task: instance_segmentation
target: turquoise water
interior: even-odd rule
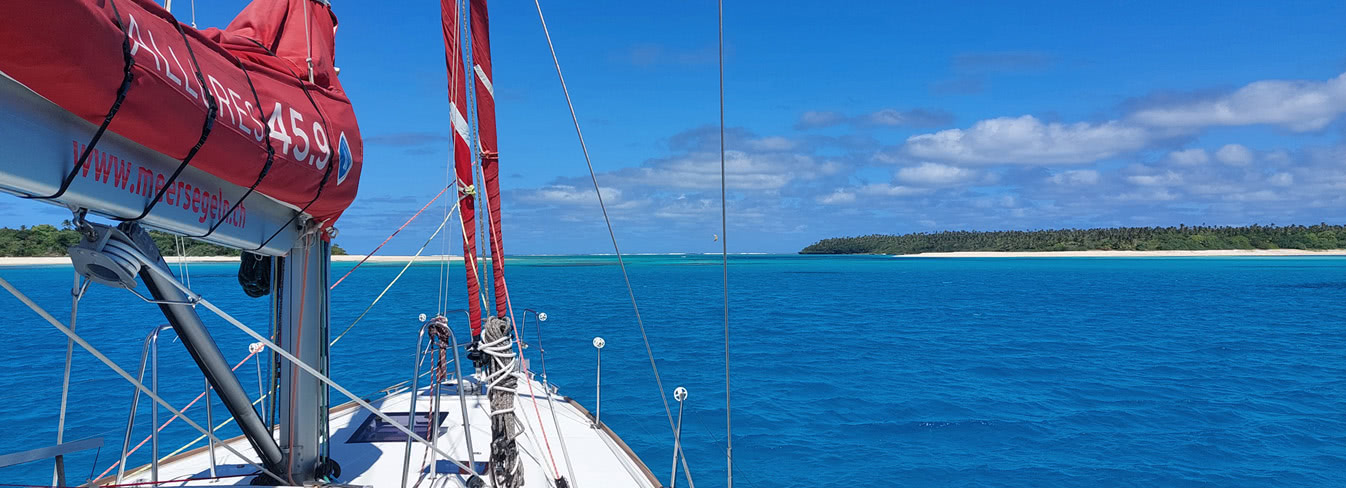
[[[1346,487],[1346,257],[940,259],[872,257],[735,256],[731,264],[736,487],[956,486],[1169,486]],[[565,393],[593,407],[593,336],[604,336],[603,417],[663,479],[670,469],[672,438],[618,269],[611,257],[526,257],[512,259],[508,276],[515,304],[549,313],[544,330],[549,372]],[[724,486],[724,410],[719,257],[639,256],[629,258],[631,276],[665,385],[688,387],[684,438],[694,480],[702,487]],[[0,330],[0,454],[54,441],[65,337],[9,296],[0,296],[0,312],[9,319]],[[356,392],[370,393],[408,378],[418,313],[434,313],[439,293],[437,265],[415,266],[372,313],[332,350],[333,377]],[[114,462],[130,398],[131,388],[86,353],[77,352],[67,439],[104,435],[109,443],[97,457],[97,473]],[[127,369],[134,369],[145,332],[163,320],[155,308],[109,288],[93,288],[81,308],[79,331]],[[193,265],[193,287],[255,328],[266,329],[265,300],[249,299],[238,288],[231,265]],[[333,292],[333,325],[343,329],[400,269],[400,265],[366,265]],[[2,275],[58,316],[69,315],[70,268],[0,268]],[[179,406],[199,393],[202,381],[179,344],[164,342],[161,388]],[[219,319],[206,317],[231,363],[246,357],[246,338]],[[5,483],[50,481],[50,465],[36,463],[0,469]],[[165,430],[164,454],[197,435],[179,421]],[[93,451],[70,458],[71,479],[84,479],[93,466]],[[461,267],[452,267],[451,307],[462,307]],[[250,362],[238,371],[247,390],[256,391],[256,368]],[[137,437],[147,434],[148,414],[141,416]],[[188,412],[204,421],[200,405]],[[335,277],[351,265],[336,264]]]

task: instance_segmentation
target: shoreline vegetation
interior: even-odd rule
[[[22,226],[18,229],[0,228],[0,260],[7,260],[35,258],[40,262],[47,258],[68,261],[66,249],[80,242],[81,237],[78,231],[74,230],[70,221],[62,221],[61,227],[44,224],[30,227]],[[176,263],[180,257],[189,262],[197,262],[198,258],[207,261],[232,260],[237,261],[240,250],[221,246],[190,238],[181,238],[182,252],[178,248],[178,241],[173,234],[150,230],[149,234],[166,260]],[[335,256],[347,254],[345,250],[333,244],[331,253]]]
[[[799,254],[848,254],[931,255],[974,254],[978,256],[1035,255],[1043,254],[1089,256],[1112,255],[1300,255],[1339,254],[1346,245],[1346,226],[1323,224],[1314,225],[1215,227],[1211,226],[1139,227],[1013,231],[951,231],[894,235],[873,235],[824,239],[804,248]]]
[[[905,258],[1066,258],[1173,257],[1282,257],[1305,256],[1346,256],[1346,249],[1312,250],[1284,249],[1268,250],[1113,251],[1050,251],[1016,252],[995,251],[981,252],[936,252],[894,256]],[[41,257],[0,257],[0,268],[30,266],[70,266],[70,258],[62,256]],[[194,264],[236,263],[240,260],[238,256],[189,256],[181,258],[182,262]],[[395,255],[375,255],[366,260],[370,264],[405,264],[415,256]],[[354,263],[364,259],[364,255],[348,255],[332,255],[332,263]],[[440,255],[423,255],[415,259],[420,263],[433,263],[445,257]],[[165,260],[171,265],[179,263],[178,256],[165,256]],[[524,255],[520,257],[545,258],[559,255]],[[461,255],[447,255],[451,259],[461,259]],[[663,253],[659,255],[681,255],[682,253]],[[607,255],[584,255],[589,256],[611,256]]]

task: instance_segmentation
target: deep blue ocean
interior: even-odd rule
[[[733,256],[730,269],[735,481],[739,487],[983,487],[1346,487],[1346,257],[941,259],[874,257]],[[602,416],[663,480],[670,471],[672,437],[619,271],[612,257],[511,257],[507,274],[517,314],[526,306],[549,314],[542,329],[551,381],[592,410],[595,401],[593,336],[604,336]],[[627,264],[666,390],[688,388],[683,441],[695,481],[701,487],[724,486],[724,397],[719,256],[634,256]],[[5,293],[0,298],[0,454],[49,444],[55,440],[65,336]],[[385,299],[332,350],[333,378],[362,395],[410,378],[418,313],[435,313],[440,289],[437,263],[414,266]],[[66,440],[103,435],[105,448],[69,457],[70,479],[82,480],[115,462],[133,390],[106,367],[77,347]],[[164,320],[155,308],[122,291],[94,286],[80,307],[78,331],[129,371],[135,369],[144,335]],[[236,265],[191,265],[192,287],[256,329],[266,331],[267,300],[247,298],[236,283]],[[367,264],[333,291],[332,327],[344,329],[402,267],[398,264]],[[64,321],[69,318],[71,270],[67,267],[0,268],[0,274]],[[183,405],[202,390],[202,377],[169,332],[161,350],[161,389],[170,402]],[[203,314],[231,364],[247,356],[247,337],[203,309]],[[0,468],[0,483],[49,483],[52,469],[47,462]],[[164,432],[163,454],[198,435],[180,421]],[[451,267],[450,308],[465,306],[460,262]],[[257,391],[256,367],[250,361],[238,370],[246,390]],[[148,408],[143,401],[136,439],[148,434]],[[147,448],[132,458],[133,466],[148,462]],[[204,423],[200,404],[187,412]],[[337,263],[334,279],[352,265]],[[528,351],[537,370],[537,346]],[[532,323],[524,334],[536,344]]]

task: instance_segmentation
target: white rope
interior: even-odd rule
[[[496,461],[496,444],[507,440],[511,443],[525,431],[525,426],[515,411],[518,403],[517,380],[530,381],[516,375],[518,357],[515,354],[509,326],[504,323],[506,319],[493,317],[483,327],[483,342],[479,344],[478,350],[490,357],[493,364],[484,377],[488,390],[493,393],[485,405],[488,415],[492,417],[492,430],[495,431],[495,418],[500,417],[499,421],[504,423],[507,439],[493,438],[491,457],[492,462]],[[508,466],[495,466],[492,472],[493,485],[499,485],[510,479],[522,484],[523,465],[517,450],[503,454],[512,464]],[[494,393],[508,393],[508,408],[497,408],[497,403],[503,403],[504,398],[498,398]],[[516,424],[514,431],[510,432],[507,425],[511,421]],[[514,385],[507,386],[503,384],[510,380],[514,380]],[[487,337],[498,334],[495,338]],[[553,469],[553,480],[556,475]]]
[[[116,364],[100,351],[59,321],[21,292],[5,279],[0,276],[0,287],[4,288],[16,298],[91,354],[148,397],[172,413],[182,418],[183,421],[200,432],[207,435],[213,440],[220,444],[244,462],[255,467],[274,479],[281,479],[279,476],[244,455],[186,416]],[[153,266],[148,266],[157,273],[171,279],[171,275],[160,270]],[[171,280],[176,284],[181,285],[175,280]]]
[[[350,331],[386,294],[397,282],[415,262],[421,255],[427,247],[442,230],[449,220],[447,215],[437,228],[394,278],[378,295],[368,307],[348,326],[334,339],[329,343],[329,347],[334,345]],[[452,209],[457,210],[457,204]]]
[[[177,252],[179,273],[185,281],[184,281],[190,288],[191,284],[190,269],[186,262],[186,251],[187,247],[184,239],[180,236],[174,234],[176,253]]]

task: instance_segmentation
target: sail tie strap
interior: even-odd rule
[[[191,148],[172,174],[158,190],[148,204],[139,215],[133,218],[115,218],[120,221],[139,221],[148,215],[159,202],[167,191],[172,187],[180,175],[190,164],[192,160],[207,140],[213,129],[218,111],[218,103],[215,96],[203,88],[202,93],[207,102],[207,115],[199,138],[195,145]],[[205,80],[190,42],[187,38],[181,24],[175,18],[171,18],[186,47],[200,87],[205,87]]]
[[[252,251],[259,251],[266,247],[269,243],[300,216],[306,213],[308,209],[320,198],[332,173],[333,168],[338,165],[340,161],[329,161],[314,197],[264,241]],[[330,126],[324,114],[312,96],[309,89],[304,80],[291,70],[291,74],[298,80],[298,84],[320,118],[324,128],[324,137],[329,138],[327,147],[334,148],[330,139],[331,133]],[[270,50],[253,40],[259,46],[274,56]]]
[[[21,198],[47,200],[60,198],[67,190],[80,171],[84,168],[90,155],[119,111],[127,95],[134,79],[133,67],[135,63],[134,57],[131,51],[131,40],[127,27],[123,21],[117,8],[115,0],[109,1],[115,17],[114,22],[122,31],[124,35],[122,46],[124,62],[124,71],[122,80],[113,103],[102,122],[80,155],[73,168],[62,181],[57,191],[51,195],[45,196],[22,195]]]
[[[231,206],[209,229],[206,233],[198,236],[187,236],[198,238],[205,238],[213,234],[218,227],[228,220],[232,214],[256,189],[268,174],[275,160],[275,151],[274,144],[270,136],[270,123],[262,123],[263,139],[266,143],[267,158],[255,181],[243,195],[237,199]],[[248,71],[240,60],[237,65],[242,71],[252,93],[260,120],[268,119],[263,111],[259,96]]]

